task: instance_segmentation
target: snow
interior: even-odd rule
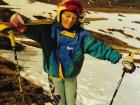
[[[108,63],[110,62],[98,60],[94,58],[92,58],[88,55],[86,55],[86,57],[82,70],[82,72],[79,77],[79,87],[80,95],[86,98],[88,97],[88,99],[92,101],[93,99],[101,103],[97,103],[94,105],[105,105],[109,104],[110,101],[116,88],[117,84],[121,77],[122,71],[122,65],[120,64],[116,64],[116,65]],[[135,105],[139,105],[139,98],[138,98],[140,94],[139,87],[140,89],[140,81],[139,83],[140,77],[140,73],[138,69],[132,74],[126,74],[116,97],[114,101],[115,101],[113,105],[130,105],[134,104]],[[92,105],[90,104],[83,104],[86,105]],[[87,75],[86,77],[84,76]],[[124,104],[125,103],[127,104]]]
[[[130,14],[122,13],[124,14],[118,13],[106,13],[96,12],[92,12],[92,14],[87,14],[86,18],[87,17],[104,17],[108,19],[108,20],[97,21],[91,22],[91,24],[86,25],[85,28],[86,29],[102,33],[119,39],[123,41],[128,43],[128,44],[139,48],[140,46],[140,41],[139,41],[134,38],[139,37],[140,37],[139,32],[140,34],[140,24],[133,23],[132,21],[136,21],[140,20],[140,14]],[[101,29],[107,32],[110,32],[106,29],[113,29],[111,28],[124,30],[125,33],[133,36],[133,38],[127,38],[122,34],[118,32],[112,32],[112,34],[108,33],[107,34],[103,32],[99,31],[99,29]],[[118,14],[120,14],[124,16],[124,17],[119,16]],[[117,20],[119,19],[123,20],[121,21]],[[132,30],[133,29],[135,30]]]
[[[78,98],[77,105],[109,105],[111,99],[118,83],[121,77],[122,71],[123,66],[119,63],[115,65],[110,63],[110,62],[105,61],[96,59],[88,55],[85,55],[85,59],[84,64],[82,68],[82,72],[80,74],[78,78]],[[108,18],[108,20],[94,21],[84,26],[87,29],[105,34],[107,34],[98,30],[100,29],[105,30],[107,33],[109,28],[121,29],[125,31],[124,32],[133,36],[133,38],[127,38],[122,34],[118,32],[112,32],[113,34],[106,33],[109,35],[128,43],[130,45],[140,48],[140,41],[139,41],[134,38],[139,37],[140,37],[139,32],[140,34],[140,24],[132,23],[132,21],[139,21],[140,19],[140,14],[113,13],[109,13],[97,12],[90,11],[91,14],[87,14],[86,17],[103,17]],[[27,79],[34,82],[34,83],[43,87],[46,91],[50,89],[48,87],[47,74],[43,71],[42,64],[42,57],[41,53],[42,53],[41,49],[29,46],[27,46],[26,50],[23,52],[18,53],[19,63],[21,65],[25,67],[25,71],[21,72],[21,75]],[[123,81],[114,101],[113,105],[139,105],[140,101],[139,99],[140,95],[140,72],[138,68],[133,74],[125,74]],[[32,3],[27,0],[2,0],[9,4],[9,8],[10,7],[20,8],[18,9],[12,9],[12,10],[20,13],[32,19],[37,19],[32,15],[39,15],[47,17],[51,17],[48,13],[52,13],[52,15],[53,19],[57,13],[53,10],[56,10],[56,6],[37,2]],[[15,60],[10,56],[13,56],[11,52],[4,53],[1,52],[1,56],[5,57],[13,61]],[[136,54],[135,58],[140,58],[140,56]],[[122,21],[117,20],[122,18]],[[124,16],[120,16],[117,14],[120,14]],[[130,29],[132,28],[136,29],[134,30]],[[126,27],[128,28],[123,28]]]
[[[16,8],[11,10],[18,12],[17,13],[25,14],[24,15],[31,19],[35,20],[37,19],[32,16],[35,15],[39,15],[47,17],[50,17],[51,18],[48,13],[52,13],[52,16],[55,17],[55,13],[57,13],[53,10],[56,10],[56,6],[42,3],[41,2],[37,2],[31,3],[27,0],[15,0],[17,1],[13,0],[3,0],[3,1],[8,3],[9,4],[9,8],[10,7]]]

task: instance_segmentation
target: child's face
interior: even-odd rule
[[[69,11],[64,11],[62,14],[62,19],[61,23],[64,28],[69,29],[74,25],[76,21],[78,16],[77,15],[76,13]]]

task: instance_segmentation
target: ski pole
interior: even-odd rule
[[[134,63],[132,63],[125,61],[127,62],[122,62],[123,66],[124,66],[123,71],[123,72],[117,86],[112,98],[110,104],[108,105],[112,105],[113,102],[118,91],[123,79],[126,72],[127,71],[134,71],[136,69],[136,65],[135,67]],[[129,53],[131,54],[127,55],[133,57],[134,55],[134,53],[132,52]],[[127,64],[130,64],[131,68],[129,69],[127,68]],[[126,65],[126,66],[125,67],[125,65]]]
[[[125,74],[125,72],[124,70],[119,81],[116,89],[111,100],[110,104],[108,105],[112,105],[112,104],[118,91],[122,81]]]
[[[16,61],[16,72],[19,84],[20,91],[21,95],[22,105],[26,105],[25,100],[24,94],[23,91],[23,86],[20,74],[20,71],[18,61],[17,54],[15,46],[17,44],[15,42],[14,31],[12,30],[7,33],[9,33],[9,37],[11,41],[11,45],[13,49],[15,61]]]

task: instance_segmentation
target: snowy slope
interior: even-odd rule
[[[90,55],[85,55],[85,61],[83,66],[82,71],[78,79],[78,105],[109,105],[109,103],[114,92],[121,75],[122,71],[122,65],[120,64],[114,65],[109,62],[98,60],[89,56]],[[112,32],[112,34],[108,33],[106,34],[109,35],[115,37],[124,41],[133,46],[140,48],[140,41],[139,41],[134,38],[139,37],[140,37],[139,32],[140,34],[140,25],[132,22],[133,21],[139,21],[140,19],[140,14],[120,14],[124,16],[117,15],[119,14],[117,13],[110,13],[94,12],[90,11],[90,13],[85,17],[105,17],[109,19],[107,20],[97,21],[91,22],[91,23],[84,26],[85,28],[93,31],[100,32],[105,34],[107,33],[103,32],[98,30],[100,29],[104,30],[107,32],[109,28],[122,29],[127,34],[129,34],[133,36],[133,38],[127,38],[122,34],[118,32]],[[44,89],[48,90],[47,76],[48,75],[43,72],[42,67],[41,60],[42,62],[41,55],[41,51],[40,49],[29,46],[28,46],[25,52],[22,52],[18,55],[20,59],[22,59],[19,63],[25,67],[26,67],[25,72],[22,73],[22,77],[23,76],[37,84],[41,85],[45,88]],[[115,101],[113,105],[139,105],[140,101],[139,99],[140,95],[140,72],[138,69],[132,74],[126,74],[123,81],[119,91],[115,99]],[[14,7],[18,9],[13,9],[13,10],[22,14],[32,19],[36,18],[32,16],[34,15],[39,15],[47,17],[55,17],[56,11],[55,13],[56,6],[37,2],[31,3],[27,0],[2,0],[9,4],[9,7]],[[6,53],[0,54],[3,56],[9,58],[7,59],[11,59],[10,54],[9,56],[7,55],[11,53],[10,52],[5,54]],[[49,13],[52,13],[52,16],[49,15]],[[139,54],[136,57],[140,58]],[[30,60],[27,63],[26,59]],[[119,19],[123,20],[121,21],[117,20]],[[82,104],[79,103],[81,102]]]
[[[114,37],[123,41],[129,44],[130,45],[140,48],[140,41],[139,41],[134,38],[139,37],[140,37],[140,24],[133,23],[133,21],[139,21],[140,19],[140,14],[133,14],[117,13],[107,13],[95,12],[91,12],[91,14],[87,14],[87,17],[98,17],[102,16],[103,17],[108,18],[108,20],[105,20],[92,22],[86,26],[84,27],[87,29],[98,32]],[[112,34],[108,33],[111,31],[106,30],[108,29],[116,29],[123,30],[125,34],[127,34],[133,36],[133,38],[129,38],[128,36],[128,38],[123,34],[122,34],[119,32],[112,32]],[[105,31],[105,32],[100,31],[99,29],[101,29]],[[105,33],[106,31],[107,33]],[[121,15],[123,16],[120,16]]]

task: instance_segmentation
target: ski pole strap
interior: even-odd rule
[[[14,31],[12,30],[7,33],[9,33],[9,37],[11,41],[11,46],[14,47],[15,47],[15,43],[16,45],[15,40]]]

